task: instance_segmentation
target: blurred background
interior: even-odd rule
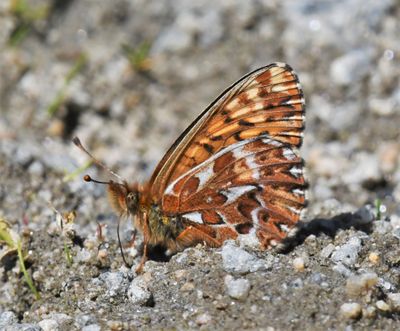
[[[298,72],[304,90],[307,106],[307,129],[302,154],[306,160],[310,179],[310,219],[317,215],[333,215],[347,211],[353,211],[365,204],[383,204],[382,211],[391,213],[400,225],[400,143],[399,139],[400,113],[400,4],[398,0],[334,0],[330,1],[292,0],[157,1],[141,0],[92,1],[87,0],[1,0],[0,5],[0,168],[0,212],[12,222],[29,221],[33,228],[42,228],[54,213],[44,202],[51,201],[58,209],[78,211],[79,223],[91,223],[91,232],[97,225],[91,219],[108,218],[112,213],[107,203],[103,187],[82,183],[82,175],[88,172],[96,178],[106,180],[110,175],[88,164],[88,158],[71,143],[71,138],[77,134],[94,155],[131,182],[149,179],[153,169],[176,138],[220,92],[250,70],[276,61],[287,62]]]

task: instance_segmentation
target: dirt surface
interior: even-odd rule
[[[0,216],[9,223],[15,240],[21,239],[27,271],[40,295],[38,300],[27,285],[15,251],[2,243],[0,255],[0,330],[157,330],[161,329],[266,330],[398,330],[400,326],[400,97],[400,3],[395,0],[372,1],[352,0],[334,1],[286,0],[166,1],[131,0],[101,1],[5,0],[0,3]],[[72,136],[79,136],[92,153],[123,177],[133,181],[145,181],[173,141],[220,92],[248,71],[276,61],[288,63],[297,71],[304,90],[307,106],[307,122],[302,154],[306,161],[310,184],[308,213],[295,237],[289,239],[285,250],[260,252],[229,242],[219,249],[196,246],[169,258],[155,250],[142,275],[136,275],[135,268],[141,257],[141,236],[133,247],[129,243],[133,229],[129,222],[123,223],[121,234],[128,260],[135,265],[130,269],[124,266],[116,239],[117,218],[109,206],[104,186],[85,183],[81,178],[87,173],[100,180],[111,179],[108,173],[88,162],[88,158],[71,143]]]

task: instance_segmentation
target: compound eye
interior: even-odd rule
[[[138,196],[133,192],[129,192],[126,197],[126,201],[128,209],[130,212],[134,212],[137,210]]]

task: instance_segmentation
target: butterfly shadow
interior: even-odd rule
[[[334,238],[339,231],[353,228],[353,229],[362,231],[368,234],[372,232],[373,227],[372,222],[368,223],[362,223],[359,218],[354,215],[354,213],[343,213],[330,218],[316,218],[309,222],[299,222],[296,233],[292,236],[286,238],[283,242],[283,248],[279,250],[282,253],[289,253],[302,244],[308,236],[313,235],[317,236],[326,235],[332,238]]]

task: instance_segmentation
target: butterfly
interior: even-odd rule
[[[305,116],[305,103],[298,77],[289,65],[282,63],[273,63],[246,74],[217,97],[178,138],[159,163],[149,181],[145,184],[107,181],[110,204],[118,214],[133,217],[135,228],[143,233],[144,243],[143,257],[138,269],[142,268],[147,258],[148,246],[161,245],[173,253],[202,242],[211,247],[220,247],[226,239],[245,239],[262,249],[266,249],[282,241],[301,218],[306,204],[306,183],[303,172],[304,162],[298,152],[303,136]],[[74,138],[75,144],[84,149],[78,138]],[[97,182],[86,175],[84,180]]]

